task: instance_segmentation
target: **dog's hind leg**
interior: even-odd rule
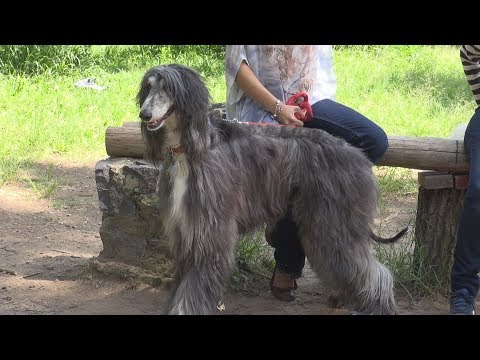
[[[172,291],[171,296],[164,310],[164,314],[179,315],[203,315],[216,313],[220,310],[218,306],[223,300],[223,295],[226,283],[230,277],[234,268],[234,248],[238,235],[232,230],[218,228],[214,236],[210,235],[202,236],[209,243],[199,247],[200,240],[195,239],[192,248],[187,255],[175,257],[176,276],[176,287]],[[178,239],[174,241],[182,241]]]
[[[341,294],[341,300],[354,306],[353,310],[370,314],[396,314],[397,310],[394,298],[394,288],[393,277],[389,269],[375,259],[371,253],[367,240],[363,241],[359,239],[341,242],[323,233],[320,240],[313,246],[310,240],[315,239],[312,232],[304,243],[306,255],[313,269],[333,287],[337,294]]]
[[[339,309],[347,305],[347,302],[345,294],[343,294],[338,290],[340,289],[335,289],[335,291],[331,294],[329,296],[327,300],[327,305],[331,308]]]
[[[363,260],[358,267],[361,270],[353,282],[351,282],[349,287],[354,295],[352,297],[354,301],[354,310],[358,311],[362,313],[384,315],[392,315],[398,312],[394,297],[394,284],[393,277],[390,271],[386,266],[382,264],[371,254],[369,249],[365,249],[366,254]]]

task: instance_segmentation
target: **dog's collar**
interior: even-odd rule
[[[172,155],[175,154],[179,154],[184,153],[184,148],[180,145],[179,145],[175,147],[167,147],[167,149]]]

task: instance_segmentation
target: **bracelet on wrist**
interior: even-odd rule
[[[275,105],[275,110],[273,114],[273,118],[276,119],[277,119],[284,105],[281,101],[277,99]]]

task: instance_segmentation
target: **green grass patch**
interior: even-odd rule
[[[20,180],[24,172],[31,167],[32,162],[30,161],[13,157],[6,157],[4,158],[0,158],[0,185],[9,182],[16,182]]]
[[[375,173],[378,180],[379,185],[381,193],[398,194],[402,194],[417,193],[418,191],[417,173],[410,169],[390,167],[375,167]]]
[[[408,297],[412,303],[418,302],[426,297],[438,294],[448,294],[450,283],[450,270],[451,264],[446,264],[441,268],[432,268],[425,260],[425,255],[421,246],[415,246],[415,240],[414,235],[410,233],[407,238],[402,240],[400,243],[391,245],[379,244],[374,244],[374,252],[378,260],[385,265],[391,270],[395,280],[396,291],[400,294]]]
[[[51,164],[44,169],[35,168],[30,170],[35,170],[33,176],[27,176],[24,180],[27,185],[36,193],[38,197],[43,198],[49,198],[55,193],[59,186],[59,183],[55,174],[55,166]]]
[[[245,236],[240,240],[235,249],[235,254],[236,266],[233,274],[230,280],[230,289],[234,291],[240,291],[247,290],[252,282],[257,280],[264,281],[270,277],[274,269],[273,248],[268,245],[264,237],[264,228],[261,231]]]
[[[215,46],[58,46],[0,46],[0,137],[0,184],[18,178],[19,171],[15,170],[15,163],[27,158],[30,162],[48,159],[51,155],[60,155],[67,159],[91,162],[106,157],[105,144],[105,131],[108,126],[120,126],[124,121],[138,121],[138,108],[135,100],[141,78],[147,68],[160,64],[177,62],[193,67],[204,77],[211,92],[213,102],[222,102],[225,98],[225,82],[223,74],[223,47]],[[90,77],[98,84],[107,88],[103,91],[74,87],[76,81]]]
[[[475,108],[472,94],[465,77],[459,55],[459,49],[455,46],[390,46],[358,46],[338,47],[335,53],[335,67],[338,83],[338,101],[360,112],[384,128],[388,135],[447,137],[458,124],[469,121]]]
[[[77,206],[78,205],[78,201],[73,198],[61,198],[57,199],[54,199],[52,205],[54,209],[64,209],[73,208]]]

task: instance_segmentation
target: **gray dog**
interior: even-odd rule
[[[264,126],[229,122],[209,115],[209,92],[200,76],[193,70],[181,65],[173,64],[149,69],[143,77],[137,97],[140,108],[141,127],[148,157],[154,160],[163,160],[158,188],[160,199],[165,206],[161,217],[175,263],[175,286],[164,311],[168,314],[214,314],[224,291],[224,287],[234,268],[234,248],[240,236],[281,218],[290,209],[308,260],[312,268],[340,298],[341,302],[352,306],[353,310],[373,314],[396,314],[393,278],[390,271],[375,259],[370,250],[371,239],[387,242],[396,240],[401,234],[391,239],[383,239],[373,236],[371,229],[376,212],[377,186],[371,163],[361,150],[321,130],[286,126]]]

